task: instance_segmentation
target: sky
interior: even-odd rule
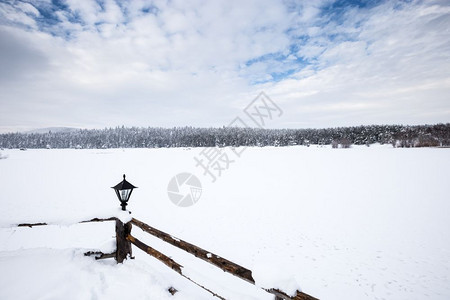
[[[313,1],[271,0],[153,0],[101,0],[45,0],[11,1],[0,0],[0,133],[51,127],[101,128],[118,126],[169,127],[179,126],[216,127],[226,126],[236,118],[244,115],[244,110],[263,91],[281,111],[264,125],[269,128],[318,128],[380,124],[401,124],[408,125],[450,123],[450,1],[344,1],[322,0]]]

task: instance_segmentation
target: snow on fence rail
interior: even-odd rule
[[[118,218],[112,217],[110,218],[95,218],[88,220],[79,222],[79,223],[115,221],[116,237],[116,251],[112,253],[103,253],[99,251],[90,251],[85,253],[86,256],[95,256],[95,259],[115,258],[117,263],[121,263],[128,257],[132,257],[132,251],[131,244],[132,244],[163,263],[182,276],[213,295],[218,298],[225,299],[225,298],[212,291],[183,274],[182,270],[183,266],[164,254],[140,241],[135,237],[131,235],[132,224],[146,232],[205,261],[233,275],[254,285],[256,285],[255,281],[252,276],[252,271],[235,263],[206,250],[168,234],[134,218],[125,224]],[[319,300],[307,294],[297,290],[295,295],[291,296],[281,290],[273,288],[262,288],[267,292],[275,295],[275,300]],[[16,225],[19,227],[29,227],[51,225],[46,223],[23,223]],[[176,289],[171,288],[170,293],[176,293]]]

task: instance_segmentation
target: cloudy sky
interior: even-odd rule
[[[24,1],[0,0],[0,132],[16,131],[55,126],[98,128],[121,126],[223,126],[242,114],[243,109],[263,90],[283,111],[283,115],[266,126],[277,128],[329,127],[368,124],[418,124],[450,122],[450,1],[354,1],[188,0],[115,0],[30,0]]]

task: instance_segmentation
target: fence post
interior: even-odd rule
[[[116,233],[116,254],[115,258],[117,262],[117,263],[121,263],[126,259],[129,254],[130,258],[132,255],[132,251],[131,244],[127,239],[126,237],[131,233],[132,226],[130,222],[124,224],[121,220],[117,219],[116,220],[116,227],[115,225]]]

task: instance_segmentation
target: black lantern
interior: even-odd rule
[[[124,211],[126,210],[125,208],[129,199],[134,188],[137,188],[127,181],[125,179],[125,173],[123,176],[123,181],[116,185],[117,186],[112,187],[115,191],[119,200],[121,203],[122,210]]]

